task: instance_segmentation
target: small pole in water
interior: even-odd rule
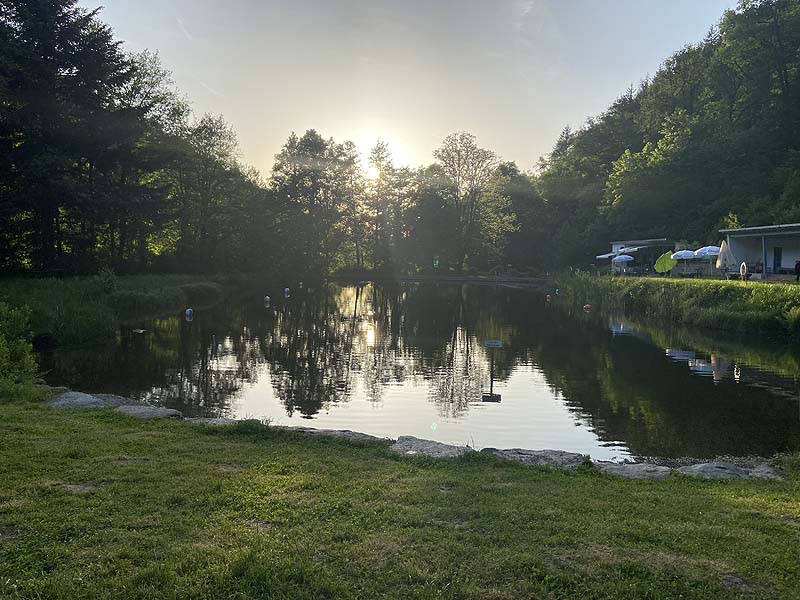
[[[494,367],[494,355],[495,351],[493,347],[490,352],[490,396],[494,397],[493,390]]]
[[[501,397],[499,394],[495,395],[493,391],[494,369],[494,365],[495,349],[504,347],[502,340],[487,340],[483,343],[485,347],[490,349],[490,390],[489,394],[482,394],[482,402],[501,402]]]

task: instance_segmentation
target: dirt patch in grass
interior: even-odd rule
[[[719,580],[722,586],[727,589],[748,593],[752,593],[760,591],[757,586],[734,574],[728,573],[720,576]]]
[[[219,463],[215,466],[217,470],[223,472],[239,472],[243,470],[243,466],[238,463],[232,462],[230,463]]]
[[[18,527],[13,525],[0,525],[0,544],[15,541],[21,539],[23,536],[22,530]]]
[[[253,518],[249,518],[245,520],[245,524],[249,527],[260,531],[263,530],[272,530],[279,527],[283,524],[277,521],[264,520]]]
[[[109,485],[113,482],[110,481],[100,481],[96,482],[87,482],[71,484],[72,483],[64,483],[54,484],[56,488],[72,494],[87,494],[96,491],[98,488]]]

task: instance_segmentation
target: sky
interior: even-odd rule
[[[628,87],[655,73],[662,61],[685,44],[699,42],[737,0],[104,0],[79,0],[87,9],[102,6],[101,19],[110,24],[128,51],[155,50],[181,90],[187,95],[196,114],[222,114],[238,133],[244,161],[267,174],[279,149],[293,131],[299,134],[311,128],[337,141],[352,140],[365,157],[379,137],[388,143],[396,164],[416,166],[433,162],[432,152],[450,132],[465,130],[477,136],[479,144],[529,170],[550,150],[564,126],[579,127],[590,116],[599,114]]]

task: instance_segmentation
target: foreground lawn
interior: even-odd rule
[[[18,401],[0,405],[0,598],[9,598],[633,598],[671,598],[800,597],[800,482],[706,482],[681,477],[665,482],[627,481],[585,470],[568,473],[535,469],[480,456],[444,461],[395,456],[383,446],[314,438],[248,423],[227,429],[165,421],[140,422],[108,411],[60,411]]]

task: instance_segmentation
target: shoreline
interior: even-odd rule
[[[574,469],[581,466],[589,466],[617,476],[639,479],[665,479],[677,472],[712,479],[723,478],[750,478],[784,480],[787,469],[787,455],[778,454],[772,457],[748,456],[719,456],[712,458],[682,457],[675,458],[634,456],[621,462],[593,460],[590,455],[555,449],[500,448],[487,447],[477,450],[467,445],[456,445],[405,435],[394,438],[384,438],[352,430],[324,429],[305,426],[272,425],[257,419],[246,419],[186,417],[179,411],[135,401],[131,399],[113,395],[67,391],[51,397],[43,402],[46,407],[62,409],[91,409],[112,408],[121,413],[141,419],[166,418],[176,419],[184,423],[220,427],[246,426],[250,424],[312,436],[333,437],[355,442],[379,443],[390,446],[390,450],[400,454],[426,456],[432,458],[451,458],[469,454],[485,454],[531,466],[561,469]]]

